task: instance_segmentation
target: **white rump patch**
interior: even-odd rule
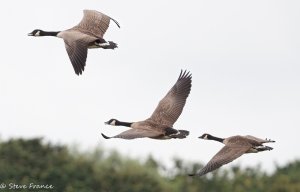
[[[95,43],[99,46],[102,47],[106,47],[110,45],[110,43],[106,42],[107,43],[101,43],[99,44]]]

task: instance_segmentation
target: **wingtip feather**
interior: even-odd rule
[[[100,134],[104,137],[103,138],[108,139],[112,138],[105,135],[102,133]]]
[[[188,78],[191,79],[192,77],[192,73],[191,75],[190,71],[184,70],[182,68],[178,79]]]
[[[115,19],[114,19],[110,17],[111,20],[115,22],[114,23],[118,26],[119,29],[120,27],[119,21],[118,23]]]

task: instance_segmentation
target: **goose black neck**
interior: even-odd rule
[[[57,36],[59,32],[60,34],[60,31],[52,32],[54,31],[41,31],[40,34],[40,36]]]
[[[213,140],[223,143],[224,139],[222,138],[217,137],[210,135],[208,137],[209,140]]]
[[[114,124],[117,126],[122,126],[131,127],[132,123],[130,122],[126,122],[118,121]]]

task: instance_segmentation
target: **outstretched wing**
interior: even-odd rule
[[[83,39],[78,39],[75,41],[66,41],[65,39],[65,44],[66,50],[69,56],[70,60],[77,75],[82,74],[82,73],[84,70],[85,65],[88,51],[88,43]]]
[[[175,84],[169,91],[165,97],[161,100],[153,113],[149,119],[157,123],[166,125],[170,127],[174,126],[173,125],[181,114],[184,106],[185,106],[186,100],[191,90],[191,86],[192,78],[191,74],[189,72],[185,71],[184,72],[181,70],[180,76]]]
[[[86,59],[87,57],[88,47],[90,43],[95,41],[97,38],[89,36],[90,35],[83,34],[77,31],[71,30],[67,30],[59,33],[58,36],[59,37],[63,39],[65,43],[65,47],[76,74],[79,75],[80,73],[81,75],[84,70]]]
[[[241,146],[243,147],[237,146],[225,146],[208,162],[203,168],[198,171],[195,175],[200,176],[204,175],[209,172],[213,171],[217,169],[223,165],[231,162],[236,159],[242,155],[251,148],[250,144],[249,146]]]
[[[106,139],[114,138],[129,139],[141,138],[148,137],[156,137],[161,135],[163,133],[159,132],[140,129],[131,129],[126,131],[125,131],[117,135],[110,137],[107,136],[102,133],[102,136]]]
[[[86,34],[97,37],[98,38],[102,38],[109,26],[110,22],[110,20],[112,20],[116,23],[118,27],[120,27],[117,21],[102,13],[94,10],[83,10],[84,14],[82,19],[79,24],[73,27],[72,29],[75,29],[80,31]]]

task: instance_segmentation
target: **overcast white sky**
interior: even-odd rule
[[[185,160],[205,163],[223,146],[218,143],[196,139],[205,132],[222,137],[240,134],[275,139],[276,143],[270,145],[275,150],[258,154],[245,155],[230,165],[239,164],[247,167],[261,164],[264,169],[271,170],[275,162],[281,165],[300,157],[299,147],[300,107],[300,10],[300,1],[257,0],[247,1],[232,0],[208,1],[195,0],[185,1],[162,1],[158,0],[144,1],[135,0],[119,1],[106,0],[64,1],[55,0],[49,1],[28,0],[24,1],[0,1],[1,42],[0,99],[0,134],[2,139],[17,137],[29,138],[42,136],[53,142],[67,144],[77,143],[86,148],[92,148],[99,145],[109,148],[114,148],[123,153],[142,159],[150,153],[156,158],[166,162],[176,156]],[[149,117],[160,100],[177,80],[181,68],[189,70],[193,73],[192,90],[182,114],[174,128],[191,130],[188,139],[160,141],[148,139],[124,140],[118,139],[104,140],[99,133],[113,135],[127,129],[104,125],[104,121],[114,118],[125,121],[138,121]],[[121,30],[112,23],[104,38],[119,43],[117,50],[90,50],[85,71],[81,77],[75,75],[61,39],[51,37],[35,38],[26,35],[34,29],[40,29],[54,31],[67,29],[75,25],[82,19],[82,9],[93,9],[103,12],[120,22]]]

